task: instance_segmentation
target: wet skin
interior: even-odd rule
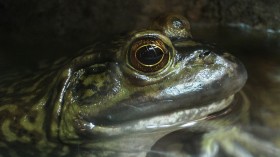
[[[246,70],[240,61],[228,53],[218,49],[213,45],[201,43],[192,39],[189,23],[185,18],[178,15],[168,15],[160,18],[148,29],[136,31],[119,41],[97,44],[83,50],[83,54],[67,61],[58,61],[51,66],[41,69],[36,73],[25,73],[21,72],[6,74],[0,77],[0,118],[1,130],[0,134],[1,144],[1,153],[5,150],[11,150],[4,155],[9,156],[20,155],[25,156],[38,154],[62,156],[71,153],[71,148],[78,145],[82,149],[111,150],[114,144],[123,140],[125,135],[143,134],[152,132],[174,130],[187,123],[195,120],[202,119],[229,106],[234,99],[234,95],[243,87],[247,78]]]

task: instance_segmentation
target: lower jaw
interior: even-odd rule
[[[89,141],[82,144],[81,147],[88,148],[91,150],[106,150],[121,153],[125,152],[129,154],[132,152],[137,154],[142,153],[146,154],[154,144],[157,141],[168,134],[172,132],[180,129],[187,128],[201,121],[207,120],[211,117],[221,115],[216,113],[218,113],[228,109],[231,105],[234,100],[234,94],[224,99],[195,109],[189,109],[183,110],[169,114],[156,116],[151,118],[143,119],[137,121],[129,122],[112,126],[100,127],[102,126],[97,126],[91,130],[93,135],[101,135],[101,139],[96,139],[93,143]],[[128,155],[120,155],[123,156],[130,156]],[[199,115],[198,112],[202,112]]]
[[[175,112],[167,114],[160,115],[139,120],[130,121],[125,123],[115,125],[107,126],[96,126],[89,130],[88,129],[89,134],[95,135],[99,135],[103,137],[112,137],[131,134],[139,134],[155,132],[161,131],[166,132],[172,131],[187,127],[194,124],[200,120],[209,119],[216,117],[219,115],[227,113],[230,105],[234,99],[234,94],[228,97],[219,101],[214,102],[206,105],[195,108],[182,110]]]

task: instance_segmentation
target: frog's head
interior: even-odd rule
[[[143,133],[181,126],[191,121],[204,118],[213,113],[224,109],[229,106],[234,97],[234,94],[240,90],[246,82],[247,74],[245,69],[241,62],[227,52],[221,52],[213,46],[208,44],[204,44],[194,41],[191,36],[189,22],[184,18],[177,15],[171,15],[160,19],[149,29],[132,33],[126,41],[119,47],[111,51],[101,50],[96,48],[87,52],[87,56],[78,59],[75,63],[79,68],[69,70],[67,84],[62,92],[63,98],[62,108],[60,112],[59,133],[60,138],[67,141],[85,139],[96,139],[102,137],[113,137],[130,133]],[[86,60],[87,64],[83,64]]]

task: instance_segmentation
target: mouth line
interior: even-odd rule
[[[205,117],[206,120],[210,120],[222,117],[227,115],[231,113],[236,107],[237,106],[232,104],[234,103],[231,103],[231,104],[223,109],[210,114]]]
[[[182,128],[186,127],[199,120],[207,119],[210,115],[214,115],[220,111],[226,110],[230,105],[234,99],[234,94],[221,100],[211,103],[207,105],[196,107],[197,108],[186,109],[170,113],[161,115],[157,115],[152,117],[135,120],[119,124],[107,126],[101,126],[95,125],[90,122],[86,122],[84,125],[84,129],[90,134],[94,135],[107,136],[116,136],[130,134],[132,133],[141,134],[152,132],[159,131],[177,130],[178,128]]]

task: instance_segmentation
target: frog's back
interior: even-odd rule
[[[37,156],[44,152],[44,156],[61,156],[68,153],[69,148],[62,143],[58,136],[58,122],[60,118],[61,110],[61,105],[63,102],[63,95],[73,69],[88,63],[89,59],[91,64],[95,64],[96,60],[101,61],[103,56],[99,56],[95,59],[95,51],[91,46],[81,51],[84,53],[80,56],[73,58],[63,58],[59,59],[54,62],[50,62],[36,67],[31,70],[23,67],[17,68],[13,68],[3,71],[0,76],[0,154],[6,156]],[[87,55],[90,51],[91,55]]]
[[[46,121],[49,112],[48,106],[51,100],[52,94],[56,90],[52,88],[55,83],[55,73],[48,70],[37,71],[35,72],[31,71],[17,70],[18,71],[13,71],[2,73],[0,77],[0,126],[0,149],[1,153],[6,152],[5,156],[13,156],[10,154],[17,154],[13,148],[17,148],[17,151],[22,150],[19,152],[26,152],[27,157],[33,153],[26,150],[33,150],[29,147],[34,147],[41,146],[45,145],[47,140],[47,134],[46,130],[48,127],[48,121]],[[38,149],[32,149],[37,151]],[[30,149],[26,149],[25,146],[28,148]]]

